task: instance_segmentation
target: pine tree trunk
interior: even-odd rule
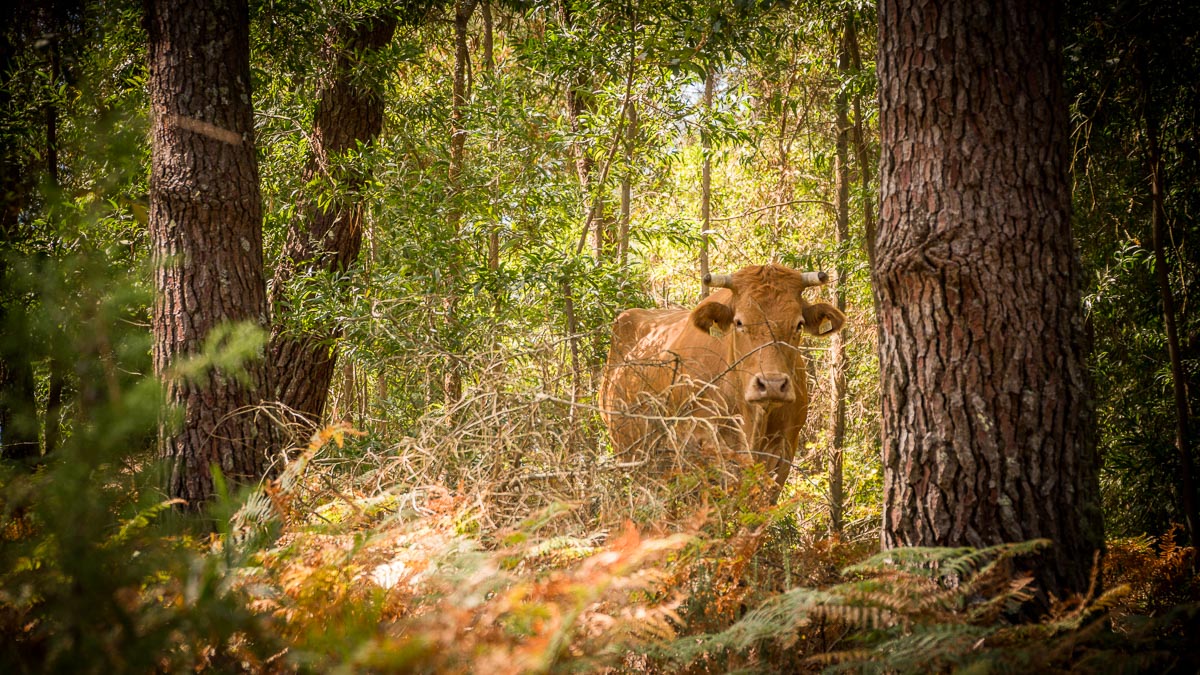
[[[327,326],[312,332],[288,332],[277,313],[288,311],[286,288],[300,269],[311,266],[334,273],[343,272],[357,261],[362,245],[363,206],[357,194],[369,178],[369,173],[341,163],[342,154],[373,142],[382,130],[384,106],[381,95],[355,71],[356,62],[390,43],[397,21],[392,17],[379,17],[366,21],[330,29],[325,49],[332,66],[320,85],[309,159],[304,176],[306,184],[320,177],[333,182],[340,196],[324,209],[312,200],[301,209],[301,219],[291,222],[281,261],[274,276],[272,304],[276,309],[277,319],[270,347],[276,398],[314,424],[320,422],[335,370],[336,353],[332,344],[341,334],[340,326]]]
[[[873,278],[879,304],[883,455],[885,471],[884,546],[975,546],[1047,538],[1055,544],[1035,569],[1040,588],[1061,597],[1087,589],[1094,556],[1103,543],[1095,442],[1077,261],[1071,237],[1066,121],[1054,11],[1039,3],[1014,0],[995,4],[886,0],[880,6],[881,213]]]
[[[183,360],[197,353],[211,331],[222,324],[248,322],[266,329],[268,312],[262,259],[261,208],[251,106],[247,6],[245,0],[209,0],[184,3],[154,0],[148,6],[150,93],[152,108],[152,168],[150,188],[150,231],[154,252],[156,296],[153,311],[154,371],[165,380],[166,402],[181,409],[181,426],[161,429],[161,451],[171,467],[167,492],[197,508],[215,493],[210,467],[215,466],[234,484],[261,479],[268,470],[273,431],[267,418],[254,410],[268,390],[268,365],[260,359],[246,364],[241,378],[216,370],[186,379],[173,372]]]

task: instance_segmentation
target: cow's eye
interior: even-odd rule
[[[743,321],[739,318],[735,319],[735,324],[736,328],[741,329],[744,327]]]

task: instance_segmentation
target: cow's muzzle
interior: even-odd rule
[[[795,388],[788,373],[772,372],[774,373],[759,373],[750,378],[746,388],[745,396],[748,403],[762,404],[792,402],[796,399]]]

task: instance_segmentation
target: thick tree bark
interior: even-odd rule
[[[168,492],[196,509],[215,493],[210,467],[217,466],[228,480],[241,484],[262,478],[268,470],[273,433],[268,419],[254,410],[268,390],[268,365],[259,359],[246,364],[240,376],[215,370],[186,379],[173,372],[180,362],[197,353],[211,331],[222,324],[245,321],[266,329],[268,312],[262,256],[261,208],[251,106],[247,6],[245,0],[209,0],[185,3],[153,0],[148,5],[150,92],[152,111],[152,168],[150,188],[150,231],[154,252],[156,296],[153,311],[154,367],[165,382],[167,403],[181,408],[182,422],[178,428],[162,429],[161,451],[171,467]]]
[[[830,430],[831,444],[828,469],[830,526],[833,532],[841,533],[843,525],[844,498],[843,481],[843,462],[846,426],[846,372],[845,344],[848,328],[831,336],[830,349],[831,382],[833,405]],[[835,155],[835,242],[838,253],[835,278],[830,284],[837,308],[845,312],[845,295],[843,284],[846,267],[842,259],[849,236],[849,200],[850,184],[849,161],[849,140],[850,132],[848,95],[841,86],[834,98],[836,132]],[[849,75],[850,59],[848,45],[853,25],[848,19],[839,46],[837,62],[839,76],[844,79]]]
[[[1103,541],[1083,317],[1079,297],[1079,269],[1071,237],[1065,106],[1053,7],[1020,0],[993,3],[884,0],[880,6],[881,215],[873,277],[879,304],[883,455],[885,474],[884,546],[983,546],[1045,537],[1055,544],[1034,569],[1041,589],[1061,597],[1087,589],[1094,558]]]
[[[363,207],[358,193],[369,177],[369,173],[342,161],[344,153],[373,142],[382,130],[384,102],[377,90],[355,70],[360,60],[390,43],[397,22],[393,16],[381,16],[359,23],[330,28],[325,51],[332,67],[320,83],[308,164],[304,176],[306,183],[320,176],[332,183],[339,196],[324,209],[313,200],[301,209],[301,218],[290,225],[281,263],[274,276],[272,303],[277,313],[287,310],[286,288],[301,268],[313,267],[333,273],[343,272],[356,262],[361,252]],[[270,348],[276,399],[316,424],[320,421],[335,370],[336,353],[332,344],[342,333],[339,326],[327,326],[316,332],[298,333],[283,330],[284,322],[277,320]]]

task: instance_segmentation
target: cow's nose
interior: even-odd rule
[[[747,402],[756,403],[789,402],[795,400],[795,392],[791,384],[789,375],[785,373],[760,373],[753,376],[748,384],[746,392]]]

